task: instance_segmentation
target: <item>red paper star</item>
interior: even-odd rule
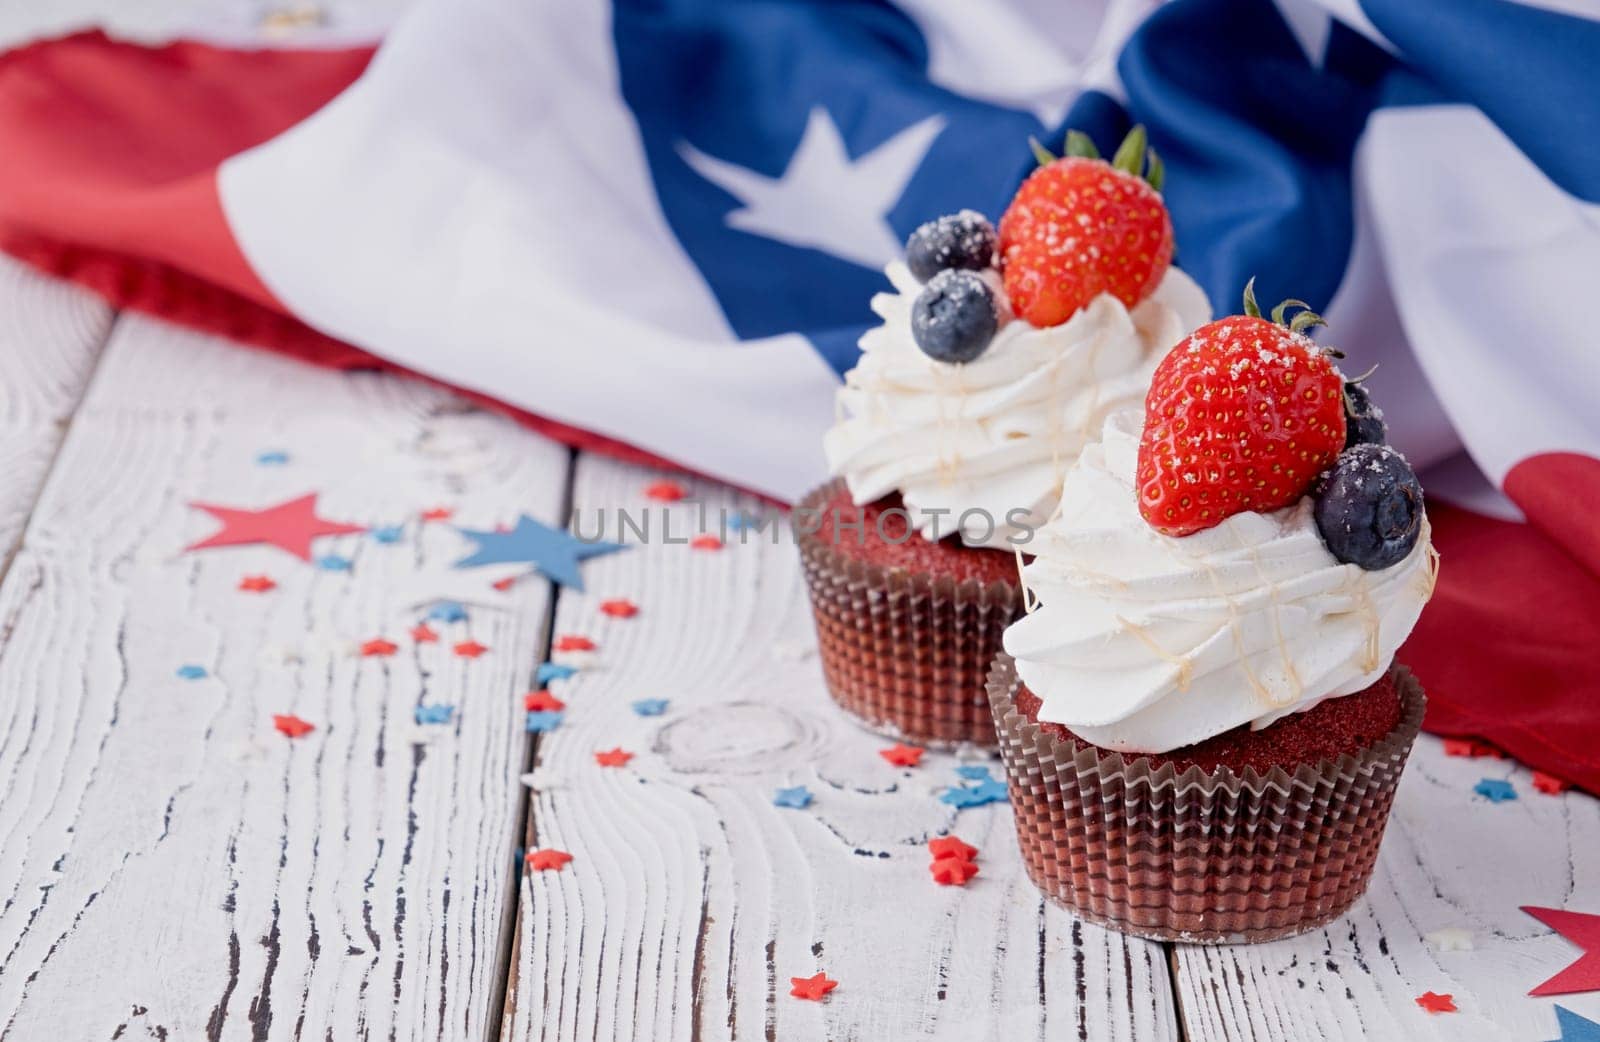
[[[644,493],[647,498],[661,502],[674,502],[684,499],[688,491],[679,483],[669,480],[660,480],[646,486]]]
[[[276,588],[277,584],[267,575],[248,575],[241,578],[238,587],[239,591],[252,592],[268,592]]]
[[[891,764],[898,766],[909,767],[919,766],[924,749],[899,743],[889,748],[878,751],[879,755]]]
[[[971,861],[956,857],[945,857],[934,860],[929,867],[936,882],[942,885],[953,885],[962,886],[979,872],[978,866]]]
[[[602,602],[599,606],[601,612],[609,616],[617,618],[629,618],[635,616],[639,610],[637,605],[626,599],[611,599]]]
[[[608,751],[599,751],[594,754],[597,763],[604,767],[621,767],[626,765],[634,755],[620,748],[614,748]]]
[[[454,645],[453,650],[457,656],[475,659],[491,649],[473,640],[469,640]]]
[[[298,738],[310,733],[315,729],[314,725],[291,713],[290,715],[274,715],[272,719],[276,729],[290,738]]]
[[[1473,758],[1483,755],[1480,744],[1476,740],[1468,738],[1444,738],[1442,744],[1444,753],[1448,756]]]
[[[1532,771],[1532,782],[1536,790],[1542,793],[1553,795],[1559,794],[1570,788],[1570,784],[1558,777],[1539,771]]]
[[[453,515],[453,510],[445,507],[435,507],[424,511],[419,515],[424,522],[449,520]]]
[[[534,871],[554,870],[559,871],[567,864],[573,860],[572,855],[563,851],[552,849],[542,849],[535,851],[529,851],[525,856],[525,862],[528,869]]]
[[[365,532],[364,526],[333,522],[316,516],[316,492],[276,506],[260,510],[248,510],[195,502],[191,506],[209,513],[223,524],[223,528],[211,536],[186,548],[187,551],[234,545],[261,544],[274,545],[306,561],[310,561],[312,540],[320,536]]]
[[[955,836],[932,839],[928,843],[928,847],[933,858],[937,859],[953,857],[969,861],[975,859],[979,852],[977,848],[970,846]]]
[[[1585,952],[1575,962],[1531,991],[1529,995],[1540,996],[1577,993],[1600,990],[1600,915],[1531,906],[1523,906],[1521,910],[1558,932],[1563,937]]]
[[[1428,991],[1415,999],[1416,1004],[1431,1013],[1441,1013],[1456,1012],[1457,1008],[1451,994],[1438,994],[1432,991]]]
[[[810,978],[796,977],[791,978],[791,995],[803,999],[815,1001],[820,1001],[837,986],[838,981],[828,978],[824,972],[819,972]]]
[[[553,649],[558,652],[592,651],[597,649],[596,643],[589,638],[577,635],[564,635],[554,640]]]
[[[723,541],[716,536],[709,534],[701,534],[696,536],[691,540],[689,545],[695,549],[713,551],[723,548]]]
[[[437,642],[439,635],[425,623],[420,623],[410,630],[411,639],[416,643],[428,643]]]
[[[384,638],[375,638],[362,643],[360,647],[360,654],[365,657],[385,657],[393,655],[398,649],[398,645]]]
[[[508,576],[491,583],[492,588],[498,591],[503,592],[509,591],[515,584],[518,578],[517,576]]]
[[[566,704],[553,696],[546,690],[538,690],[526,693],[524,699],[524,709],[530,712],[559,711],[566,709]]]

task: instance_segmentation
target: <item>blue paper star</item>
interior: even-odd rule
[[[370,533],[371,537],[376,541],[383,544],[392,544],[397,542],[403,537],[403,527],[398,525],[387,525],[373,528]]]
[[[962,765],[955,768],[956,772],[961,778],[971,781],[985,781],[991,779],[991,772],[989,767],[981,764],[971,764],[969,765]]]
[[[195,680],[204,678],[209,675],[205,667],[194,664],[186,664],[179,667],[176,672],[177,676],[183,679],[190,680]]]
[[[951,787],[939,796],[940,801],[961,809],[980,806],[990,803],[1006,801],[1009,796],[1005,783],[989,777],[976,785]]]
[[[290,458],[287,452],[279,450],[270,450],[258,454],[256,461],[258,465],[269,466],[286,464]]]
[[[564,531],[550,528],[523,514],[510,532],[483,531],[460,529],[461,533],[476,544],[476,552],[456,563],[457,568],[503,563],[528,563],[552,581],[580,591],[584,590],[579,565],[582,560],[624,549],[622,544],[603,541],[585,542]]]
[[[796,786],[785,788],[778,788],[775,792],[773,799],[773,804],[778,807],[801,809],[808,807],[813,800],[813,796],[805,786]]]
[[[552,731],[561,725],[564,714],[560,711],[533,711],[527,713],[526,722],[526,730],[531,733],[546,733]]]
[[[454,601],[441,601],[434,604],[427,613],[427,619],[444,623],[452,623],[466,620],[468,616],[466,609],[461,603]]]
[[[315,563],[318,568],[329,571],[350,571],[353,563],[349,558],[334,554],[329,554],[317,558]]]
[[[666,709],[668,705],[668,701],[664,699],[645,699],[633,703],[632,707],[635,713],[641,716],[649,717],[661,715]]]
[[[447,704],[426,704],[415,707],[415,720],[417,724],[444,724],[449,723],[453,716],[454,706]]]
[[[1497,779],[1483,779],[1474,786],[1473,791],[1494,803],[1517,800],[1517,793],[1509,782]]]
[[[569,665],[546,662],[537,667],[535,680],[537,688],[545,686],[551,681],[569,678],[578,672],[577,668]]]
[[[1564,1007],[1557,1005],[1555,1009],[1559,1028],[1562,1033],[1560,1037],[1549,1042],[1600,1042],[1600,1024],[1583,1017]]]

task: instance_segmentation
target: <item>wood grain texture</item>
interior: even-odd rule
[[[956,756],[928,754],[918,769],[893,768],[877,754],[891,742],[852,726],[827,700],[816,657],[796,658],[788,650],[814,644],[809,608],[792,540],[773,546],[768,533],[714,552],[663,543],[660,506],[651,511],[651,544],[589,562],[587,592],[561,591],[554,633],[587,635],[600,644],[581,673],[552,687],[569,706],[563,727],[539,740],[530,847],[555,847],[575,854],[565,870],[531,873],[522,883],[518,970],[509,996],[506,1038],[521,1040],[832,1039],[1173,1039],[1176,1033],[1164,951],[1077,922],[1045,904],[1023,875],[1007,806],[954,811],[935,796],[955,780]],[[616,508],[645,513],[644,487],[658,474],[586,455],[578,463],[573,492],[580,532],[595,534],[597,510],[605,507],[614,539]],[[981,849],[981,874],[966,888],[937,886],[930,877],[926,841],[950,830]],[[823,1004],[789,997],[790,979],[822,970],[841,983]],[[714,531],[722,508],[756,507],[716,485],[693,486]],[[773,806],[776,787],[807,785],[816,801],[803,811]],[[671,506],[674,539],[698,532],[696,504]],[[642,607],[633,619],[606,618],[596,606],[608,597],[628,597]],[[599,767],[593,753],[617,745],[637,754],[625,769]],[[629,705],[647,697],[670,700],[662,717],[638,717]]]
[[[73,411],[81,399],[112,321],[112,311],[88,292],[38,274],[13,259],[0,254],[0,576],[16,546]]]
[[[549,592],[542,580],[520,582],[503,611],[476,610],[433,645],[414,646],[405,635],[417,615],[396,597],[419,566],[456,560],[465,544],[447,525],[417,523],[418,510],[444,502],[470,527],[507,522],[522,510],[551,521],[562,514],[568,452],[498,419],[468,411],[446,393],[395,377],[326,372],[133,317],[119,322],[0,594],[0,968],[0,1037],[10,1039],[486,1039],[499,1016],[526,743],[518,699],[542,650]],[[358,534],[322,540],[316,549],[352,558],[352,572],[322,571],[268,546],[179,553],[214,524],[185,503],[196,498],[245,506],[267,505],[319,490],[323,515],[366,523],[406,523],[404,538],[390,546]],[[297,713],[318,729],[295,741],[273,731],[272,714]],[[450,725],[416,725],[414,707],[439,701],[458,707]],[[392,658],[359,658],[353,644],[383,634],[402,646]],[[266,595],[239,592],[241,575],[268,573],[280,586]],[[450,644],[469,635],[493,649],[475,661],[453,656]],[[181,680],[174,671],[191,662],[209,671],[205,679]],[[258,465],[262,450],[287,452],[285,465]]]
[[[1370,892],[1348,915],[1321,932],[1257,947],[1176,948],[1177,984],[1188,1038],[1196,1042],[1414,1040],[1445,1042],[1539,1042],[1557,1037],[1555,1002],[1600,1022],[1600,994],[1534,999],[1526,993],[1576,958],[1579,952],[1517,908],[1532,904],[1600,913],[1600,801],[1582,794],[1544,795],[1534,790],[1529,772],[1506,761],[1446,757],[1439,739],[1423,735],[1402,782]],[[1473,794],[1473,785],[1483,778],[1510,779],[1519,799],[1496,804]],[[1430,1015],[1413,1001],[1426,991],[1453,995],[1460,1012]],[[1429,936],[1443,929],[1470,932],[1473,951],[1444,951]]]

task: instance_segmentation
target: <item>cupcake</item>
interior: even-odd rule
[[[984,684],[1005,627],[1022,612],[1016,555],[1057,506],[1065,473],[1111,412],[1141,400],[1161,351],[1210,316],[1203,292],[1170,264],[1173,233],[1158,191],[1159,165],[1137,128],[1113,165],[1093,156],[1078,135],[1075,156],[1047,161],[1025,181],[996,231],[983,216],[967,211],[926,223],[910,237],[905,260],[886,269],[892,289],[871,301],[883,323],[861,337],[862,357],[838,395],[840,418],[823,441],[833,480],[805,497],[796,510],[796,527],[816,620],[826,684],[839,705],[873,729],[925,745],[995,744]]]
[[[1146,938],[1204,942],[1263,941],[1316,928],[1343,913],[1367,887],[1397,783],[1423,714],[1423,689],[1394,657],[1433,591],[1437,563],[1419,484],[1403,456],[1383,443],[1385,428],[1362,385],[1344,380],[1328,353],[1302,334],[1317,318],[1303,311],[1288,326],[1261,318],[1247,290],[1246,313],[1203,326],[1173,349],[1156,371],[1145,407],[1109,416],[1099,442],[1084,449],[1064,483],[1060,513],[1037,533],[1024,577],[1031,611],[1008,628],[988,685],[1027,871],[1043,892],[1086,918]]]

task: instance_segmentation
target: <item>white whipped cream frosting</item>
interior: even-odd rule
[[[1166,351],[1211,317],[1205,293],[1185,274],[1171,267],[1154,293],[1130,311],[1111,295],[1103,293],[1062,325],[1041,329],[1008,314],[999,282],[992,272],[984,273],[1002,306],[1002,324],[983,355],[964,365],[937,362],[920,351],[911,334],[911,310],[923,287],[900,261],[885,269],[895,292],[875,295],[870,305],[884,322],[861,337],[862,357],[838,395],[841,419],[823,438],[831,473],[844,476],[855,504],[866,504],[898,490],[920,534],[930,538],[955,532],[963,514],[974,510],[960,530],[967,545],[1010,549],[1010,539],[1040,524],[1054,511],[1066,472],[1112,411],[1143,402],[1154,368]]]
[[[1161,535],[1138,512],[1134,481],[1142,414],[1131,410],[1108,418],[1101,443],[1086,449],[1065,481],[1060,514],[1039,531],[1027,551],[1037,554],[1022,576],[1038,606],[1006,630],[1003,643],[1024,683],[1041,699],[1040,720],[1062,724],[1096,746],[1131,753],[1164,753],[1248,723],[1258,728],[1329,698],[1361,691],[1383,675],[1432,593],[1437,561],[1425,518],[1416,547],[1402,562],[1375,572],[1335,560],[1319,535],[1309,497],[1273,513],[1238,513],[1213,528],[1180,538]]]

